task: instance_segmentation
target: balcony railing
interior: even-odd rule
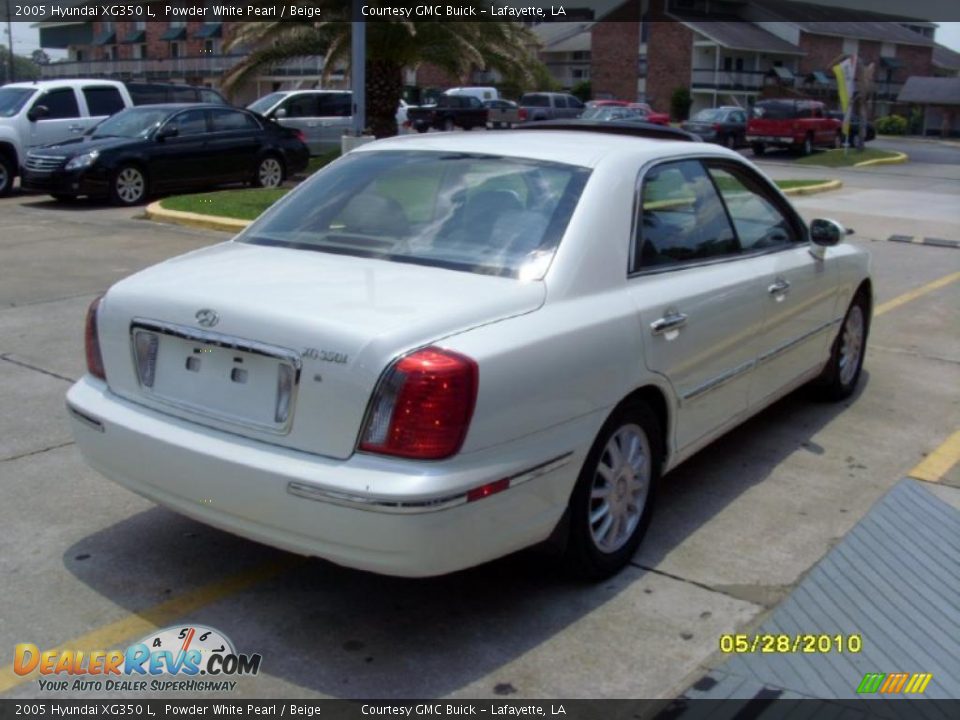
[[[705,88],[723,90],[759,91],[764,84],[767,73],[763,71],[732,71],[708,69],[692,69],[692,88]]]
[[[231,55],[213,55],[160,59],[129,59],[57,62],[41,66],[41,76],[46,79],[90,77],[152,79],[156,80],[182,78],[193,76],[214,77],[222,75],[246,56],[241,54]],[[293,77],[319,75],[323,69],[323,62],[321,57],[305,57],[278,65],[263,71],[260,75]]]

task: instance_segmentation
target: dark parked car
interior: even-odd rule
[[[485,127],[487,123],[488,110],[478,98],[470,95],[441,95],[435,105],[413,106],[407,108],[407,118],[414,129],[421,133],[425,133],[431,128],[449,131],[459,127],[465,130],[470,130],[475,127]]]
[[[691,119],[683,123],[681,128],[698,136],[704,141],[718,143],[732,149],[746,144],[747,112],[744,108],[732,106],[704,109],[695,114]]]
[[[246,110],[218,105],[155,105],[132,108],[119,112],[93,128],[83,137],[31,151],[27,157],[21,182],[25,189],[43,191],[62,201],[81,195],[108,198],[116,204],[131,205],[142,202],[151,193],[185,190],[227,183],[245,182],[264,187],[277,187],[287,175],[304,170],[309,158],[309,151],[297,132]]]
[[[851,144],[855,143],[859,135],[860,118],[854,114],[851,118],[850,132],[851,140]],[[875,139],[876,135],[875,127],[871,122],[867,121],[866,126],[866,132],[864,136],[864,142],[870,141]],[[843,123],[844,113],[841,111],[827,111],[827,116]],[[841,140],[845,142],[846,138],[841,128]]]

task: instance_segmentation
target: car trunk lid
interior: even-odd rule
[[[229,242],[170,260],[116,284],[108,293],[101,308],[100,333],[109,385],[118,395],[192,421],[288,447],[343,459],[353,452],[369,400],[384,369],[400,354],[467,329],[533,311],[543,305],[544,284],[423,266],[324,253]]]

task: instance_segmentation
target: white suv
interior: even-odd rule
[[[30,148],[66,141],[79,136],[105,118],[134,104],[126,86],[121,82],[99,79],[70,79],[6,84],[0,90],[0,196],[8,194]]]

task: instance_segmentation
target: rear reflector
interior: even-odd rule
[[[472,359],[451,351],[430,347],[415,352],[396,361],[377,389],[361,439],[360,449],[368,452],[420,459],[443,459],[458,452],[465,438],[475,406],[478,381],[478,367]]]
[[[143,330],[137,330],[134,335],[134,351],[137,364],[138,377],[141,384],[146,387],[153,387],[155,378],[156,362],[159,340],[156,334]]]
[[[467,502],[472,502],[483,499],[492,495],[509,489],[511,482],[511,478],[504,478],[470,490],[467,494]]]
[[[101,295],[94,300],[89,306],[86,317],[84,338],[87,369],[90,374],[105,381],[105,373],[99,341],[98,332],[98,313],[103,296]]]

